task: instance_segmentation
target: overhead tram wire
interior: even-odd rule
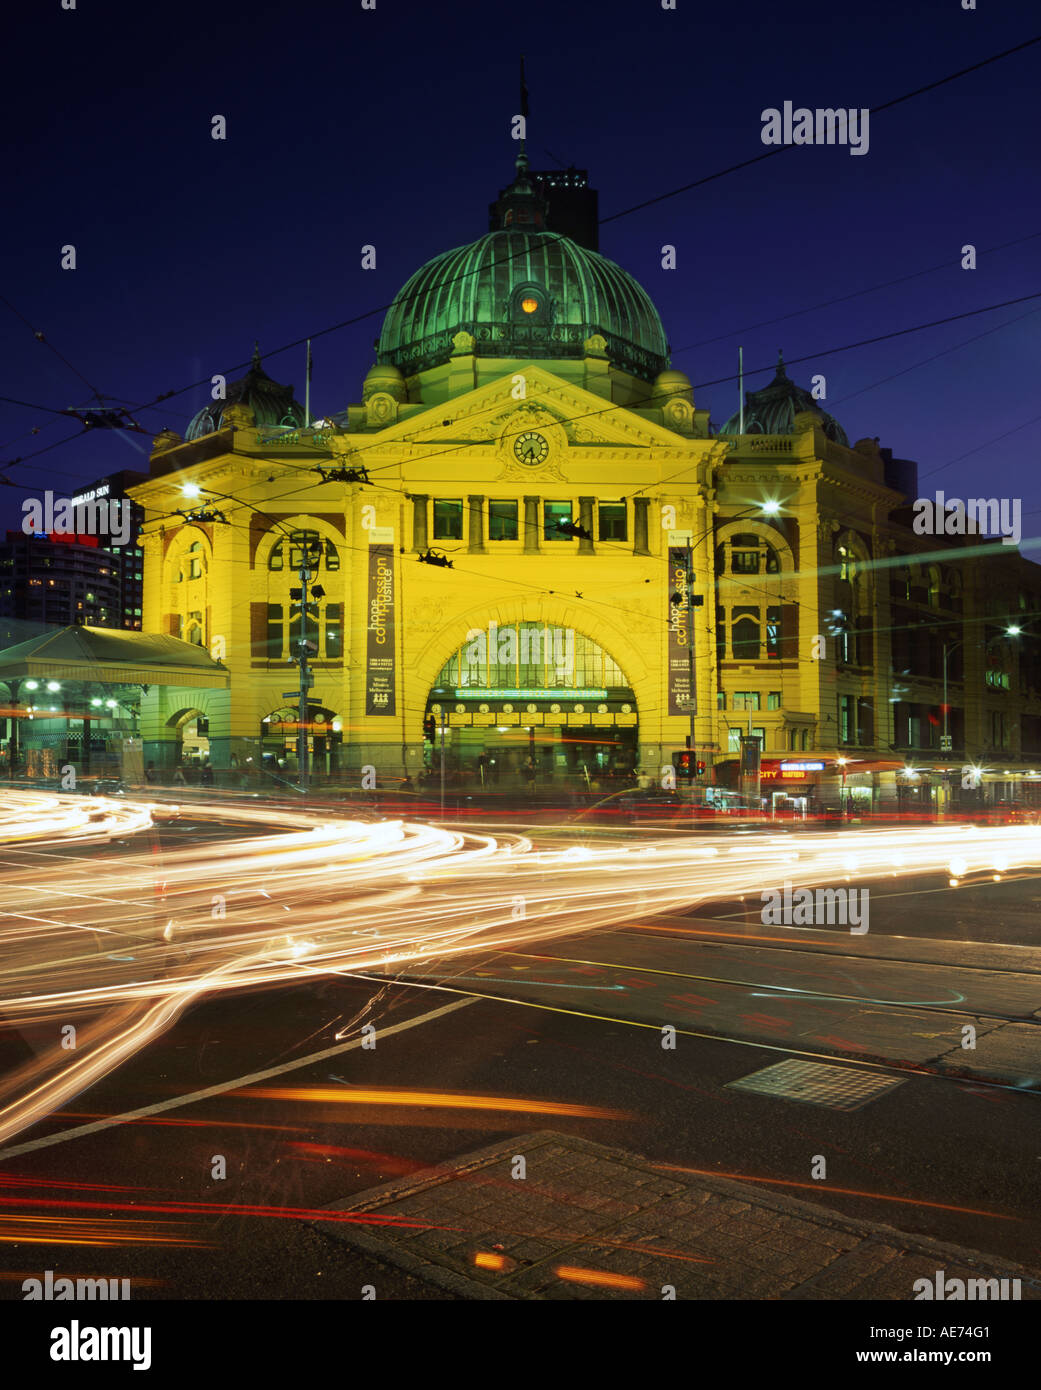
[[[952,259],[947,259],[940,263],[900,277],[839,296],[759,322],[675,349],[679,353],[690,351],[767,327],[807,314],[906,283],[953,267]],[[1007,242],[977,250],[978,257],[987,256],[1041,237],[1041,230]]]
[[[825,349],[788,360],[785,366],[810,361],[817,361],[825,357],[890,340],[1013,305],[1041,299],[1040,291],[979,307],[939,319]],[[495,443],[499,439],[497,435],[480,440],[473,440],[437,447],[419,456],[414,462],[427,462],[431,459],[472,449],[477,445]],[[552,422],[561,425],[600,418],[618,411],[628,411],[632,405],[619,403],[606,405],[577,415],[561,417]],[[385,441],[375,438],[371,442],[350,450],[352,459],[359,458],[377,449],[385,448]],[[691,385],[694,391],[713,385],[730,383],[739,379],[736,373]],[[370,474],[400,467],[401,461],[382,465],[373,465],[367,469]],[[630,499],[671,479],[665,477],[627,495]],[[775,364],[747,370],[745,376],[769,372]],[[697,460],[692,460],[691,466],[669,477],[676,477],[696,466]],[[493,409],[502,409],[501,402],[488,406],[488,414]],[[311,471],[310,465],[300,465],[298,471]],[[288,466],[284,460],[269,460],[281,466]],[[650,401],[668,398],[651,395]],[[311,486],[325,486],[324,482],[320,481]],[[726,436],[708,436],[717,439]],[[428,424],[424,430],[434,428]],[[406,439],[400,443],[411,443]]]
[[[774,147],[758,155],[722,170],[639,203],[600,219],[601,226],[705,185],[729,174],[762,162],[795,146],[782,145]],[[1041,35],[1037,35],[1015,46],[981,60],[974,64],[869,109],[870,115],[874,116],[1013,55],[1041,42]]]
[[[871,109],[873,114],[889,109],[915,97],[921,95],[1019,52],[1041,41],[1041,34],[1020,44],[984,59],[979,62],[880,105]],[[779,146],[750,161],[727,168],[705,178],[614,214],[607,218],[600,219],[599,225],[622,218],[645,207],[672,197],[744,167],[749,163],[753,163],[771,155],[781,153],[793,146]],[[379,313],[385,313],[392,305],[386,305],[381,308],[376,308],[321,330],[315,331],[267,354],[269,358],[299,346],[309,339],[325,336],[341,328],[353,325]],[[150,402],[130,406],[136,414],[143,410],[157,408],[162,403],[188,391],[210,384],[212,378],[204,378],[199,381],[178,389],[161,393]],[[52,448],[82,437],[82,433],[69,436],[53,445],[47,446],[28,455],[22,456],[6,464],[0,464],[0,469],[15,466],[22,466]],[[703,386],[733,381],[735,377],[729,377],[699,384]],[[236,371],[246,369],[250,363],[243,363],[238,367],[229,369],[224,375],[231,375]],[[832,350],[841,351],[865,344],[857,344]],[[938,320],[935,324],[924,325],[921,327],[934,326],[948,320]],[[879,338],[865,341],[871,342],[884,340]],[[390,304],[403,302],[397,298]],[[915,329],[907,329],[900,332],[918,331]],[[804,357],[793,361],[809,360]],[[990,307],[1005,307],[1005,305],[996,305]],[[982,309],[970,312],[986,312]],[[1020,301],[1007,301],[1011,303]]]
[[[659,479],[654,482],[634,491],[634,492],[625,496],[630,500],[653,488],[660,488],[668,482],[684,473],[688,473],[697,466],[697,461],[693,459],[691,465],[666,478]],[[421,456],[420,461],[425,461],[443,454],[449,454],[457,452],[462,449],[468,449],[473,447],[475,441],[470,441],[455,445],[451,445],[442,447]],[[588,412],[575,417],[566,417],[561,423],[568,423],[576,420],[587,419],[593,417],[597,417],[611,412],[616,409],[623,409],[626,407],[618,406],[609,406],[602,409],[599,408],[594,411]],[[295,485],[289,492],[277,495],[273,498],[267,499],[269,504],[272,505],[283,498],[290,497],[297,498],[302,491],[306,491],[311,489],[302,489]],[[894,333],[886,335],[881,335],[882,338],[896,336],[903,336],[910,332],[918,331],[927,327],[935,326],[935,322],[927,325],[921,325],[916,328],[897,330]],[[1003,306],[987,306],[958,315],[950,316],[954,319],[976,315],[983,312],[987,312],[989,308],[1000,307]],[[352,457],[356,457],[374,448],[379,447],[379,441],[374,441],[372,445],[364,446],[360,449],[352,451]],[[265,458],[264,461],[276,467],[288,467],[285,459],[277,459]],[[57,447],[62,443],[69,442],[71,439],[80,437],[78,434],[67,438],[36,452],[43,453],[50,449]],[[310,485],[312,487],[317,487],[326,486],[327,484],[324,480],[320,480]],[[310,467],[305,465],[301,465],[298,471],[312,471]],[[960,460],[950,460],[947,464],[939,466],[943,468],[948,466]],[[976,452],[980,448],[987,447],[986,442],[969,453]],[[12,484],[23,489],[30,485],[24,484]],[[1031,299],[1041,297],[1037,295],[1023,297]],[[1006,435],[997,436],[995,440],[988,442],[995,442]],[[386,465],[386,467],[399,467],[400,464]],[[493,438],[484,441],[488,443],[495,442]],[[845,349],[839,348],[832,351],[840,351]],[[877,341],[880,339],[876,338],[869,341]],[[379,471],[375,466],[372,471]],[[957,556],[948,558],[961,558]],[[817,353],[810,356],[816,357]],[[725,517],[722,524],[726,523]],[[944,320],[940,322],[945,322],[950,320]],[[1005,433],[1012,433],[1012,430]],[[859,344],[849,346],[859,346]],[[769,370],[765,368],[759,370]],[[478,444],[482,441],[476,441]]]
[[[870,109],[872,115],[885,111],[1018,53],[1041,41],[1040,34],[1021,43]],[[600,219],[598,225],[602,226],[734,172],[794,148],[790,145],[780,145],[749,159]],[[397,297],[391,302],[319,330],[312,331],[264,355],[268,358],[274,357],[346,327],[352,326],[378,314],[385,314],[394,304],[407,302]],[[211,384],[211,378],[203,378],[184,387],[165,392],[148,403],[137,403],[131,408],[137,412],[155,407],[165,401],[192,390]],[[248,362],[226,370],[225,377],[249,367]],[[526,249],[504,259],[502,263],[527,254]],[[454,278],[461,279],[474,272],[467,271]],[[451,284],[452,279],[442,283]]]
[[[570,602],[579,601],[616,611],[624,616],[631,616],[632,607],[588,596],[563,588],[553,588],[500,575],[502,582],[533,591],[544,597],[562,598]],[[957,552],[931,551],[911,555],[890,557],[858,563],[862,570],[894,568],[909,560],[919,563],[935,560],[949,563],[955,559],[962,558]],[[923,625],[920,621],[906,624],[892,624],[887,627],[875,627],[866,630],[877,636],[883,633],[902,631],[918,631]],[[981,553],[999,550],[1000,542],[987,543],[986,538],[980,537],[986,544],[970,548],[973,553],[963,558],[972,558]],[[951,618],[951,622],[958,621],[963,626],[994,621],[993,615],[984,615],[977,618]],[[808,610],[815,619],[821,618],[820,609],[793,598],[790,603],[802,610]],[[368,547],[347,545],[341,538],[336,541],[338,548],[364,555],[368,554]],[[810,573],[812,577],[839,572],[841,565],[821,567]],[[465,569],[453,569],[453,573],[478,579],[486,577],[480,572]],[[240,510],[257,511],[252,505],[237,498],[227,498]],[[797,664],[816,659],[797,655],[782,660]],[[801,570],[781,574],[790,581],[797,581],[801,576]],[[1030,614],[1007,615],[1011,618],[1017,617],[1025,622],[1041,616]],[[669,623],[668,617],[652,617],[652,622],[658,623],[667,628]],[[158,519],[180,517],[180,512],[159,513]],[[710,642],[715,638],[716,629],[714,619],[708,627]],[[248,529],[237,523],[225,519],[224,524],[242,529]],[[723,525],[743,518],[722,518]],[[460,549],[450,552],[454,554],[466,554],[466,550]],[[181,525],[201,524],[187,521],[182,518]],[[698,540],[710,535],[713,531],[707,530]],[[638,581],[633,587],[642,587],[646,581]],[[935,626],[944,626],[942,622]],[[740,581],[726,581],[736,583]]]

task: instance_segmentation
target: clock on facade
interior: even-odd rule
[[[545,461],[549,452],[549,443],[543,435],[533,431],[527,431],[520,434],[516,439],[513,447],[516,458],[521,462],[528,465],[537,465]]]

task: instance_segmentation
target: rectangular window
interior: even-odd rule
[[[781,707],[781,692],[777,691],[770,691],[767,696],[767,710],[779,710]]]
[[[732,550],[732,572],[738,574],[758,574],[760,565],[760,554],[758,550]]]
[[[459,499],[435,499],[433,506],[433,540],[461,540],[463,536],[463,501]]]
[[[855,742],[854,704],[854,697],[845,695],[839,697],[839,723],[840,741],[844,746]]]
[[[514,500],[489,500],[488,533],[490,541],[514,541],[518,539],[518,502]]]
[[[599,522],[598,537],[600,541],[614,541],[623,542],[627,541],[627,517],[626,502],[600,502],[599,507]]]
[[[544,502],[544,540],[567,540],[572,539],[558,529],[558,522],[568,522],[572,520],[572,504],[568,502]]]
[[[325,654],[328,659],[341,659],[343,654],[343,640],[342,607],[339,603],[327,603],[324,610],[325,626]]]
[[[283,608],[281,604],[267,604],[267,612],[265,654],[268,659],[277,659],[283,655]]]
[[[717,709],[723,710],[727,709],[726,692],[721,690],[717,692]]]
[[[728,752],[737,754],[740,750],[740,740],[742,733],[741,729],[732,727],[728,729]]]
[[[295,659],[299,652],[299,643],[302,637],[301,603],[290,604],[288,633],[289,639],[289,656]],[[307,604],[306,621],[306,641],[311,644],[310,655],[317,655],[319,628],[319,608],[317,602]]]
[[[760,692],[756,691],[738,691],[734,693],[734,700],[733,707],[735,710],[740,709],[760,711]]]
[[[780,655],[781,608],[777,606],[767,607],[766,618],[766,653],[768,658],[777,659]]]

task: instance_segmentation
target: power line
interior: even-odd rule
[[[1022,43],[870,109],[873,115],[887,110],[1019,52],[1041,41],[1038,35]],[[629,215],[645,207],[667,199],[794,147],[778,146],[751,159],[732,166],[689,184],[599,220],[601,226]],[[346,327],[355,325],[380,313],[385,313],[394,305],[408,302],[397,296],[391,302],[319,330],[314,330],[265,355],[269,358]],[[210,383],[210,379],[205,378],[184,387],[162,393],[150,402],[135,404],[136,411],[153,408],[163,401]],[[527,246],[503,259],[503,263],[527,254]],[[225,371],[225,376],[248,367],[246,362]],[[469,271],[453,278],[461,279],[474,272]],[[442,286],[452,283],[450,279],[442,282]]]
[[[600,226],[712,182],[729,174],[762,162],[795,147],[794,145],[784,145],[771,148],[760,154],[672,190],[631,206],[600,220]],[[1041,41],[1041,35],[1037,35],[1011,48],[990,56],[972,65],[869,109],[871,116],[876,115],[1017,53]]]

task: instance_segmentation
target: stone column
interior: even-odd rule
[[[579,497],[579,524],[590,533],[590,539],[579,537],[578,554],[594,554],[594,543],[592,538],[594,533],[594,497]]]
[[[483,513],[483,507],[485,499],[483,495],[468,495],[469,514],[468,531],[468,552],[473,553],[484,553],[486,548],[484,542]]]
[[[428,495],[411,494],[413,506],[413,550],[419,552],[428,550]]]
[[[540,551],[540,529],[539,508],[540,498],[536,496],[524,496],[524,522],[523,549],[525,553],[534,553]]]
[[[634,546],[633,553],[637,555],[650,555],[648,525],[649,499],[644,497],[636,497],[633,502],[634,510]]]

